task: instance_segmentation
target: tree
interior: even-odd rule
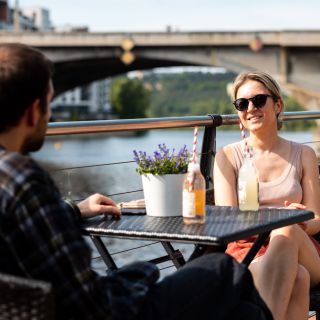
[[[144,88],[143,84],[140,80],[136,79],[130,79],[121,77],[117,79],[113,82],[111,94],[111,100],[113,111],[120,118],[124,119],[141,118],[145,118],[150,104],[150,96],[149,92]]]
[[[299,130],[303,131],[304,130],[313,128],[317,127],[316,123],[313,119],[308,121],[288,121],[284,122],[282,128],[285,130],[292,131]],[[290,112],[291,111],[304,111],[305,109],[292,97],[288,96],[284,96],[284,111]]]

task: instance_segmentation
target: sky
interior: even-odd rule
[[[50,14],[53,25],[59,27],[68,26],[88,26],[91,32],[111,32],[166,31],[169,25],[172,31],[230,31],[279,30],[300,30],[320,29],[320,0],[267,0],[263,1],[251,0],[18,0],[20,7],[39,6],[50,10]],[[14,6],[16,0],[8,0],[10,6]]]

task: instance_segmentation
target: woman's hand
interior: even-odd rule
[[[118,217],[122,216],[121,215],[121,211],[120,210],[114,202],[109,198],[103,195],[97,193],[97,194],[92,195],[77,204],[80,210],[82,218],[83,217],[91,217],[95,216],[99,214],[103,214],[112,215]]]
[[[302,204],[298,203],[291,203],[288,201],[284,201],[284,206],[289,209],[294,209],[305,210],[306,208],[306,206]]]
[[[306,206],[302,204],[298,203],[291,203],[288,201],[284,201],[284,206],[288,209],[297,209],[302,210],[306,209]],[[297,224],[300,226],[305,232],[307,229],[307,222],[301,222]]]
[[[320,218],[316,217],[315,218],[307,221],[298,223],[299,226],[309,235],[314,235],[320,232]],[[296,203],[291,203],[287,201],[285,201],[284,204],[286,208],[291,209],[299,209],[305,210],[306,208],[306,206],[302,204]]]

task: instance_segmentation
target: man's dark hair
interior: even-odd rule
[[[37,99],[40,99],[41,112],[45,113],[47,105],[46,100],[49,88],[49,81],[52,77],[53,73],[53,64],[45,56],[41,51],[23,44],[13,43],[8,43],[4,44],[0,44],[0,132],[3,132],[16,125],[19,121],[28,107]]]

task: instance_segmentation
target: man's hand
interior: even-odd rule
[[[114,202],[109,198],[103,195],[97,193],[97,194],[92,195],[77,204],[80,210],[82,218],[83,217],[92,217],[100,214],[104,214],[113,215],[119,217],[121,216],[121,212],[120,210]]]

